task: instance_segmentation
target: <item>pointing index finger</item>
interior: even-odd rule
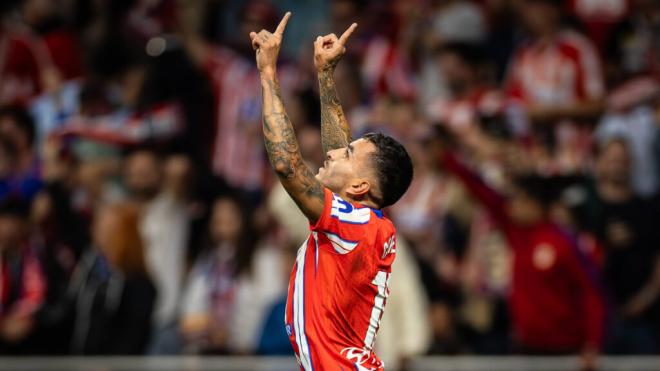
[[[350,37],[357,27],[357,23],[352,23],[350,27],[342,34],[338,41],[341,45],[345,45],[349,37]]]
[[[287,12],[277,27],[275,31],[276,34],[281,35],[282,35],[284,31],[289,19],[291,15],[291,12]]]

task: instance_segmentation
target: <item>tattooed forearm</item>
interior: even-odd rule
[[[351,140],[351,135],[350,128],[344,114],[341,104],[337,95],[333,74],[335,68],[327,68],[318,73],[321,107],[321,123],[322,145],[324,153],[334,149],[346,147]]]
[[[269,160],[284,187],[308,218],[313,221],[317,220],[323,209],[323,202],[324,194],[322,185],[316,180],[315,176],[303,160],[294,130],[284,107],[280,92],[280,88],[276,78],[262,77],[263,127],[265,145]]]

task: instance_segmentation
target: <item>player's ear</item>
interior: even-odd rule
[[[349,184],[347,191],[346,191],[349,196],[354,199],[359,200],[365,197],[368,193],[371,187],[369,181],[365,179],[353,179]]]

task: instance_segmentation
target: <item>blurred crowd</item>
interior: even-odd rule
[[[660,2],[652,0],[248,0],[4,0],[0,8],[0,354],[292,354],[283,323],[287,280],[297,248],[307,238],[308,224],[271,173],[262,144],[260,83],[248,32],[273,29],[286,9],[294,13],[285,35],[279,73],[286,106],[304,155],[314,169],[322,163],[317,75],[312,62],[312,41],[319,35],[343,32],[353,21],[359,24],[335,73],[339,95],[355,137],[370,131],[382,131],[404,142],[415,164],[415,179],[401,202],[386,211],[400,233],[390,295],[377,342],[377,353],[390,365],[421,354],[566,354],[571,353],[658,354],[660,342]]]

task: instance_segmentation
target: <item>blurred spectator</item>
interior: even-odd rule
[[[417,254],[426,258],[438,252],[442,239],[442,231],[441,226],[445,217],[447,196],[451,186],[445,177],[436,170],[432,151],[428,151],[430,140],[421,135],[416,141],[409,143],[407,149],[415,165],[415,176],[407,193],[391,209],[391,217],[398,229],[398,233],[411,243]]]
[[[480,44],[486,40],[487,25],[484,12],[474,1],[455,1],[432,1],[428,16],[428,32],[417,31],[422,34],[421,44],[423,44],[420,71],[420,80],[418,84],[420,88],[420,103],[424,106],[430,103],[431,99],[445,96],[449,93],[444,70],[438,66],[435,56],[435,51],[447,44]]]
[[[39,164],[39,160],[34,150],[35,130],[34,123],[30,115],[24,110],[16,106],[0,108],[0,139],[2,143],[2,150],[6,155],[6,163],[0,178],[0,200],[11,196],[20,197],[30,201],[42,186]]]
[[[184,296],[184,306],[180,326],[186,345],[186,350],[209,353],[238,353],[255,352],[258,342],[259,332],[266,317],[267,311],[285,287],[283,280],[278,278],[280,260],[278,251],[274,248],[257,245],[257,237],[253,231],[250,217],[236,198],[220,196],[213,203],[212,216],[209,225],[209,250],[204,252],[195,263],[190,273]]]
[[[141,208],[140,229],[145,249],[145,262],[158,292],[153,318],[154,330],[151,339],[150,352],[158,354],[176,354],[179,350],[177,331],[177,322],[181,292],[184,279],[187,243],[189,238],[188,232],[190,220],[186,207],[188,188],[192,169],[189,160],[183,156],[172,156],[163,161],[154,152],[146,150],[138,150],[125,159],[124,180],[129,199]]]
[[[93,248],[88,250],[81,258],[71,282],[70,291],[74,298],[75,316],[71,349],[74,354],[144,354],[150,333],[152,313],[156,296],[156,291],[150,279],[145,265],[143,244],[138,229],[138,210],[130,204],[119,204],[102,208],[95,217],[92,233]]]
[[[89,246],[90,239],[88,222],[84,217],[73,210],[71,196],[65,184],[60,182],[54,182],[45,186],[43,190],[36,196],[32,204],[31,219],[33,225],[32,240],[38,248],[38,255],[43,267],[43,272],[48,284],[46,297],[43,305],[37,313],[36,333],[33,337],[31,353],[38,354],[63,354],[69,351],[72,324],[69,317],[71,307],[70,302],[69,283],[71,277],[80,258]]]
[[[429,308],[427,299],[423,292],[420,274],[410,247],[404,239],[397,237],[397,257],[394,263],[393,274],[390,287],[391,293],[387,301],[387,311],[385,311],[381,320],[381,330],[377,338],[376,347],[380,354],[383,354],[383,361],[393,369],[405,369],[406,362],[412,357],[424,354],[430,346],[432,329],[428,325]]]
[[[285,326],[282,326],[282,319],[285,316],[287,293],[283,292],[266,313],[267,313],[261,331],[258,345],[256,353],[262,355],[289,355],[293,354],[288,335]],[[301,244],[305,243],[304,238],[302,242],[293,244],[283,249],[281,269],[280,273],[283,282],[285,282],[290,278],[292,267],[296,259],[297,250]],[[304,217],[304,215],[294,206],[295,209]],[[305,223],[310,224],[305,218]]]
[[[212,167],[214,174],[221,176],[232,186],[251,192],[255,198],[254,202],[262,196],[261,191],[266,183],[267,172],[261,136],[261,88],[258,72],[255,67],[254,55],[246,36],[253,30],[273,29],[278,19],[276,10],[270,2],[262,0],[251,0],[243,4],[239,17],[238,35],[232,41],[233,48],[212,44],[202,39],[193,25],[184,25],[183,35],[186,48],[191,58],[206,74],[212,85],[215,99],[215,136],[212,153]],[[295,85],[297,78],[295,69],[284,67],[278,69],[280,83],[285,94],[290,93]]]
[[[429,118],[446,126],[449,131],[461,138],[461,142],[477,149],[480,145],[480,130],[479,123],[483,116],[493,117],[501,112],[503,107],[503,98],[500,93],[488,85],[488,78],[485,72],[483,52],[478,45],[459,43],[448,43],[436,51],[438,69],[443,73],[448,89],[447,96],[436,97],[429,105],[427,114]]]
[[[364,11],[353,15],[353,22],[359,19],[360,13],[368,16],[364,23],[367,23],[368,29],[364,31],[358,28],[358,36],[363,32],[367,35],[358,54],[362,81],[371,99],[390,96],[398,99],[409,100],[414,98],[417,93],[417,88],[414,82],[413,68],[411,59],[405,44],[400,36],[401,28],[401,18],[386,5],[380,2],[373,2]],[[360,1],[342,1],[338,3],[353,3],[353,12],[358,12],[363,6]],[[340,26],[335,22],[334,29],[345,30],[348,26]],[[345,20],[352,17],[345,14]]]
[[[45,300],[47,285],[35,248],[30,240],[29,219],[29,211],[25,202],[17,199],[12,198],[0,201],[0,354],[27,353],[31,351],[28,341],[35,325],[35,314]]]
[[[544,171],[554,171],[567,172],[578,170],[587,157],[591,145],[590,130],[584,127],[576,127],[575,122],[592,123],[601,110],[604,88],[603,73],[598,53],[590,41],[583,36],[562,26],[562,0],[523,0],[519,8],[522,21],[531,34],[531,39],[517,50],[510,63],[507,85],[507,92],[509,96],[521,102],[525,107],[536,132],[538,144],[551,152],[551,163],[546,165]]]
[[[615,318],[608,346],[608,351],[619,353],[652,353],[658,350],[658,341],[655,325],[660,317],[660,253],[657,242],[659,238],[656,223],[660,215],[657,205],[636,196],[632,187],[631,176],[631,156],[628,143],[622,139],[612,139],[600,145],[595,170],[594,194],[587,194],[585,201],[586,224],[603,242],[605,249],[603,274],[615,308]]]
[[[640,196],[647,198],[655,196],[660,190],[660,171],[659,173],[660,158],[654,151],[655,140],[660,133],[660,128],[657,124],[658,120],[654,109],[660,101],[660,83],[652,77],[641,77],[629,81],[613,91],[608,100],[609,104],[608,112],[602,119],[594,134],[600,146],[612,139],[625,138],[629,145],[631,171],[630,175],[634,192]]]
[[[485,184],[448,152],[443,152],[443,163],[446,168],[461,179],[470,192],[486,207],[505,234],[515,255],[511,293],[509,302],[516,341],[522,352],[530,354],[556,354],[581,352],[585,361],[591,361],[591,355],[600,350],[604,336],[605,314],[604,300],[594,267],[590,267],[574,241],[554,224],[548,220],[548,206],[553,199],[552,191],[539,176],[523,176],[518,178],[513,186],[511,198],[507,201]],[[545,314],[541,317],[535,315],[541,312]]]
[[[607,40],[606,54],[608,62],[608,72],[611,84],[617,84],[632,76],[643,74],[657,75],[660,70],[660,44],[657,37],[660,27],[660,6],[657,1],[649,0],[631,0],[631,14],[627,17],[620,20]]]

